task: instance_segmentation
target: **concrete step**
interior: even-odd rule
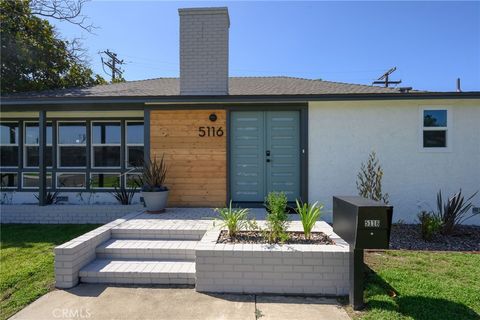
[[[117,239],[146,239],[169,240],[200,240],[204,234],[206,230],[190,229],[186,228],[184,229],[180,228],[172,229],[166,228],[162,229],[154,228],[144,228],[124,227],[120,226],[115,228],[111,229],[111,237]]]
[[[184,260],[195,261],[195,249],[199,241],[189,240],[167,240],[145,239],[111,239],[99,245],[96,249],[97,258],[111,258],[120,259],[124,258],[133,259],[150,259],[173,260]]]
[[[132,260],[124,259],[120,260],[108,259],[96,259],[79,271],[80,282],[93,283],[130,284],[189,284],[191,285],[195,283],[195,262],[179,261],[138,260]]]

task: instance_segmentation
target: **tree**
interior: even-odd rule
[[[2,58],[1,63],[1,94],[28,91],[35,91],[73,87],[82,87],[105,83],[104,79],[98,75],[94,75],[92,70],[79,58],[78,43],[61,40],[51,24],[46,20],[34,16],[28,0],[11,1],[7,0],[0,0],[0,18],[2,22],[0,28]]]
[[[369,154],[369,156],[366,166],[363,162],[361,165],[361,169],[357,176],[357,187],[360,196],[377,201],[382,201],[387,205],[389,196],[387,193],[383,194],[382,191],[382,184],[383,170],[381,167],[374,151]]]

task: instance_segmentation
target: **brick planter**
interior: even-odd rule
[[[217,240],[221,230],[209,230],[204,236],[196,251],[196,290],[203,292],[260,293],[342,296],[348,294],[349,282],[349,271],[348,267],[349,255],[348,244],[336,235],[328,224],[324,222],[318,222],[314,230],[326,233],[336,243],[332,245],[308,245],[302,244],[292,245],[244,244],[218,244]],[[293,222],[290,231],[302,231],[299,222]]]

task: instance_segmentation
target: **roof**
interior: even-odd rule
[[[365,94],[388,93],[400,93],[399,89],[356,84],[352,84],[319,80],[280,76],[275,77],[229,77],[229,95],[239,96],[306,95],[337,94]],[[75,88],[43,91],[39,92],[27,92],[8,95],[1,98],[50,98],[61,97],[65,98],[82,97],[130,97],[141,96],[145,97],[152,96],[180,96],[179,78],[157,78],[153,79],[134,81],[129,81],[122,83],[99,85],[87,88]]]

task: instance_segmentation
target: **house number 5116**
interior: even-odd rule
[[[213,137],[217,136],[219,137],[223,136],[224,132],[222,128],[223,127],[206,126],[208,127],[199,127],[198,132],[199,130],[199,136],[202,137]]]

